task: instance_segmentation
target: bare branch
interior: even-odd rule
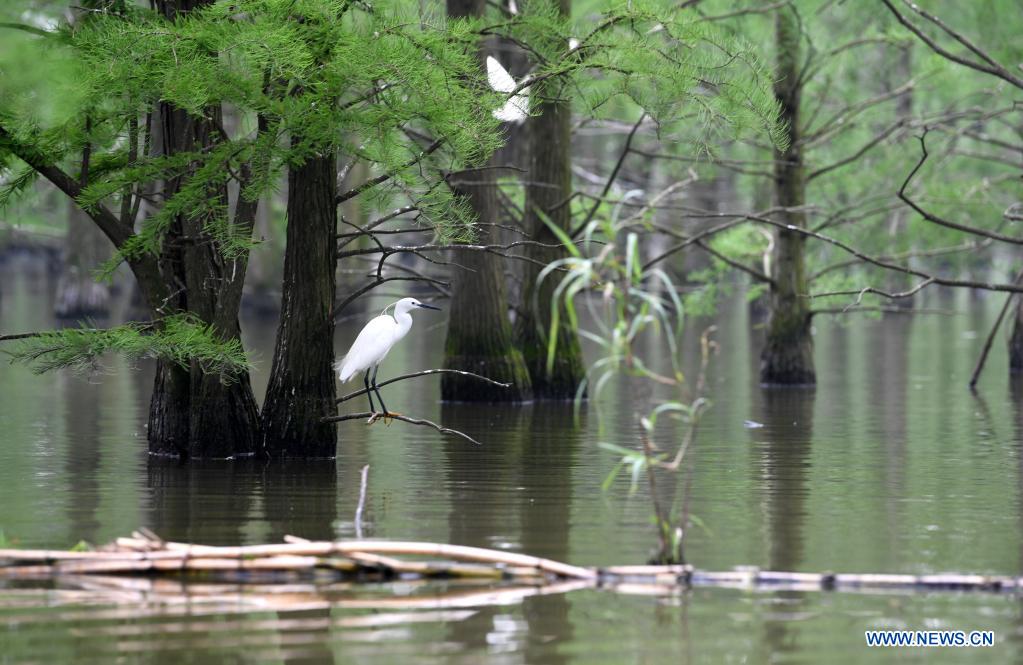
[[[851,310],[848,306],[840,308],[828,308],[814,309],[809,312],[809,316],[820,315],[839,315],[855,313],[866,313],[879,312],[889,314],[909,315],[920,314],[930,314],[950,316],[955,316],[957,312],[950,310],[930,308],[908,308],[893,306],[878,306],[856,307]]]
[[[65,194],[76,201],[82,192],[82,185],[56,165],[49,163],[48,159],[32,147],[22,144],[4,127],[0,125],[0,144],[4,145],[22,160],[46,178]],[[100,203],[85,211],[116,247],[121,248],[133,234],[113,213]]]
[[[344,193],[339,195],[336,200],[336,204],[342,203],[361,194],[366,191],[388,180],[394,176],[397,171],[392,171],[373,178]],[[433,153],[444,143],[444,139],[437,139],[426,148],[417,156],[413,158],[401,166],[398,170],[411,167],[418,163],[427,156]]]
[[[889,299],[898,299],[910,297],[920,291],[927,286],[935,282],[935,278],[929,277],[906,292],[891,293],[869,286],[856,290],[847,290],[808,294],[804,297],[813,298],[846,295],[857,295],[855,301],[842,310],[843,313],[855,307],[859,306],[864,295],[871,293],[879,295]]]
[[[991,244],[991,240],[987,239],[979,242],[974,240],[968,241],[960,245],[922,250],[912,250],[895,254],[876,257],[884,261],[899,261],[914,258],[940,256],[962,252],[976,250],[984,248]],[[827,266],[810,275],[808,279],[811,282],[830,272],[848,267],[860,262],[856,259],[851,259]]]
[[[902,25],[908,29],[936,53],[949,60],[969,68],[996,76],[1023,90],[1023,79],[1013,74],[960,33],[952,29],[935,16],[926,12],[913,3],[903,1],[907,6],[919,15],[938,26],[942,30],[984,61],[980,62],[963,57],[950,52],[941,46],[921,29],[910,21],[893,5],[891,0],[881,0]]]
[[[694,244],[714,256],[731,266],[750,275],[755,279],[772,285],[775,283],[773,279],[764,273],[733,259],[714,249],[709,246],[701,240],[696,240]]]
[[[970,379],[969,384],[971,390],[975,388],[984,367],[995,337],[1008,311],[1017,294],[1009,294],[1006,299],[994,324],[986,340],[979,358]],[[1014,283],[1019,283],[1023,278],[1023,269],[1017,275]]]
[[[764,224],[826,242],[843,250],[865,262],[888,270],[916,276],[935,284],[952,287],[1016,293],[1023,292],[1023,285],[944,278],[911,268],[892,263],[864,253],[837,239],[794,225],[788,224],[755,214],[716,213],[706,215],[707,218],[731,218],[729,221],[706,230],[671,248],[643,265],[644,270],[682,248],[727,229],[748,222]],[[819,297],[823,295],[840,295],[836,294],[816,294],[811,297]],[[773,209],[762,214],[769,214],[777,210]],[[884,296],[884,292],[872,291]],[[858,290],[844,294],[859,293]]]
[[[11,341],[40,337],[49,334],[54,331],[44,331],[42,332],[34,332],[2,335],[0,335],[0,342]],[[98,332],[98,329],[82,329],[87,332]]]
[[[703,230],[675,245],[674,245],[645,263],[642,268],[646,270],[655,264],[667,258],[688,246],[695,244],[718,233],[742,224],[753,219],[753,216],[739,215],[716,214],[710,216],[713,217],[733,218],[728,221],[713,227]]]
[[[773,177],[773,171],[749,168],[743,165],[750,164],[772,165],[780,160],[734,160],[711,157],[706,159],[654,152],[633,148],[632,153],[652,159],[662,159],[687,163],[697,163],[704,162],[716,165],[731,171],[747,175],[754,175],[768,177]]]
[[[377,387],[383,387],[395,382],[407,379],[444,373],[455,374],[477,379],[501,387],[509,387],[511,383],[502,383],[481,375],[466,371],[449,369],[431,369],[418,372],[399,376],[377,384]],[[335,403],[341,403],[366,393],[367,389],[362,389],[337,399]]]
[[[1023,239],[988,231],[946,220],[925,210],[910,199],[906,193],[907,186],[923,165],[929,156],[925,142],[927,131],[926,127],[924,133],[919,138],[922,154],[917,164],[907,176],[898,192],[898,197],[926,220],[938,225],[991,239],[1018,245],[1023,245]]]
[[[791,0],[783,0],[763,6],[738,10],[718,15],[705,16],[700,20],[710,22],[714,22],[747,15],[768,13],[775,10],[790,4]]]
[[[448,287],[449,283],[432,278],[419,276],[394,276],[378,278],[357,290],[336,306],[331,315],[336,318],[345,309],[353,302],[364,294],[381,285],[388,282],[399,281],[419,281]]]
[[[430,427],[443,434],[447,434],[460,437],[478,446],[482,445],[479,441],[460,431],[445,427],[428,420],[408,417],[398,414],[393,413],[385,414],[366,412],[348,414],[323,418],[321,422],[341,422],[350,420],[365,419],[375,422],[379,418],[393,419],[415,425],[426,426]]]
[[[806,179],[808,182],[829,172],[847,165],[857,160],[871,149],[879,144],[897,130],[906,124],[904,120],[899,120],[890,126],[865,144],[853,154],[828,166],[820,168],[808,174]]]
[[[606,197],[619,173],[624,162],[631,149],[632,140],[643,123],[647,114],[643,113],[634,125],[627,138],[622,151],[604,186],[599,199]],[[585,228],[592,220],[599,208],[600,201],[598,199],[590,209],[581,224],[568,235],[573,238]]]
[[[807,132],[800,142],[804,147],[810,147],[832,138],[834,134],[844,131],[855,126],[851,120],[869,108],[897,98],[914,88],[916,82],[912,79],[902,85],[888,92],[848,105],[835,113],[821,124],[816,130]]]
[[[367,464],[362,467],[361,474],[360,490],[359,499],[355,515],[355,520],[354,524],[356,533],[356,538],[363,539],[362,528],[362,516],[364,508],[366,496],[366,492],[368,483],[368,473],[370,466]]]

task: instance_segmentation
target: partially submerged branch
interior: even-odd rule
[[[286,535],[284,543],[241,546],[209,546],[151,539],[136,531],[131,538],[120,538],[96,552],[0,549],[0,578],[7,580],[60,579],[59,587],[79,585],[93,593],[110,593],[105,602],[179,603],[185,598],[201,604],[192,610],[202,614],[202,602],[228,600],[237,605],[287,610],[303,607],[390,610],[428,610],[487,606],[539,594],[598,588],[624,593],[667,595],[689,587],[715,587],[754,590],[832,591],[890,593],[894,591],[1020,593],[1023,578],[953,573],[931,575],[822,573],[766,571],[753,567],[717,572],[698,570],[689,565],[629,565],[585,567],[515,552],[431,542],[366,540],[311,541]],[[475,579],[488,585],[484,592],[458,587],[438,596],[430,594],[349,598],[324,597],[322,584],[301,584],[303,574],[322,576],[349,576],[374,581],[401,578],[404,587],[414,580],[437,578]],[[266,581],[288,581],[288,594],[277,593]],[[45,588],[46,603],[61,602],[61,595]],[[205,584],[186,586],[188,576],[201,576]],[[495,582],[516,580],[524,586],[492,586]],[[81,594],[72,594],[68,602],[81,604]],[[245,587],[244,582],[259,582],[262,586]]]
[[[975,388],[985,365],[989,353],[996,335],[1011,305],[1015,301],[1016,294],[1010,293],[1007,297],[992,328],[987,337],[981,353],[970,379],[969,384],[971,390]],[[1017,275],[1015,281],[1018,285],[1023,278],[1023,269]]]

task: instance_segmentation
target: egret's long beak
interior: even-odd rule
[[[434,306],[426,304],[421,303],[420,302],[419,307],[438,311],[442,311],[441,308]]]

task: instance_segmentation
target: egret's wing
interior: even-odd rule
[[[507,71],[495,58],[488,56],[486,60],[488,81],[491,88],[498,92],[509,93],[516,89],[517,84],[513,77]]]
[[[381,315],[371,320],[360,332],[346,356],[334,366],[339,372],[339,379],[342,383],[347,381],[359,372],[364,371],[381,361],[393,345],[396,322],[390,315]]]
[[[512,96],[502,107],[495,109],[492,113],[495,118],[504,122],[522,122],[528,117],[529,101],[529,87]]]

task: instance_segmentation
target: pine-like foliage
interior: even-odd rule
[[[108,329],[72,328],[57,330],[24,340],[9,353],[13,361],[29,364],[36,374],[58,369],[96,370],[104,353],[118,353],[131,359],[158,358],[186,366],[195,361],[208,373],[220,374],[227,380],[250,366],[239,339],[225,341],[218,338],[211,326],[205,325],[183,314],[162,319],[159,326],[149,323],[130,323]]]

